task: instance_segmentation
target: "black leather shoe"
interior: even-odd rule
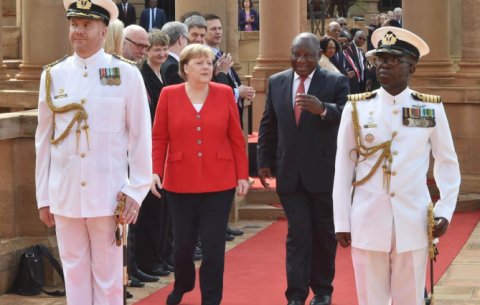
[[[149,275],[150,274],[156,276],[166,276],[170,275],[171,272],[162,268],[159,268],[151,271],[147,271]]]
[[[170,257],[166,257],[164,260],[168,265],[173,266],[174,266],[173,256],[168,256]]]
[[[238,230],[234,229],[229,226],[227,226],[227,230],[226,233],[234,236],[239,236],[244,234],[244,231],[240,230]]]
[[[169,272],[174,272],[174,267],[170,265],[167,265],[166,267],[165,265],[163,269],[166,270],[171,271]]]
[[[304,305],[304,302],[297,300],[293,300],[289,301],[287,305]]]
[[[236,237],[232,235],[227,233],[226,236],[226,241],[233,241],[235,238]]]
[[[315,295],[311,302],[310,301],[310,305],[331,305],[332,303],[332,297],[329,295]]]
[[[129,287],[140,288],[145,286],[145,284],[135,277],[131,275],[130,274],[130,279],[128,285]]]
[[[133,295],[129,292],[127,290],[127,299],[133,298]]]
[[[167,305],[176,305],[180,303],[182,299],[184,294],[183,292],[179,292],[174,289],[168,296],[166,302]]]
[[[135,270],[137,271],[132,271],[132,276],[136,278],[142,282],[156,282],[160,279],[156,276],[153,276],[145,273],[140,270]]]

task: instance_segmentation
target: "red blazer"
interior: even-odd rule
[[[238,110],[231,88],[225,85],[209,82],[210,90],[202,109],[198,114],[187,96],[184,83],[165,87],[161,93],[157,107],[153,129],[153,173],[159,174],[162,179],[164,188],[169,191],[179,193],[197,193],[221,191],[237,187],[237,179],[248,179],[248,160],[246,154],[246,144],[240,125]]]

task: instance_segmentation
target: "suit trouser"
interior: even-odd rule
[[[57,240],[65,278],[67,304],[72,305],[87,305],[91,304],[98,305],[117,305],[123,303],[123,247],[115,246],[114,239],[114,233],[115,221],[113,216],[86,218],[72,218],[55,215]]]
[[[385,252],[371,251],[352,247],[352,259],[355,271],[356,284],[358,297],[360,305],[391,305],[393,300],[394,304],[419,305],[424,305],[424,294],[428,251],[428,247],[417,250],[400,253],[397,252],[396,246],[395,229],[392,229],[392,244],[390,253]]]
[[[296,190],[289,194],[279,194],[288,222],[288,232],[286,246],[286,258],[287,280],[288,287],[285,294],[288,300],[296,300],[305,301],[308,296],[310,287],[315,295],[331,295],[333,291],[332,283],[335,275],[335,260],[337,244],[333,221],[333,201],[331,192],[319,193],[309,193],[299,180]]]
[[[199,274],[202,297],[202,305],[217,305],[221,303],[223,291],[223,279],[225,255],[225,237],[230,211],[234,196],[235,188],[225,191],[191,194],[193,193],[176,193],[165,191],[173,222],[173,227],[175,239],[174,245],[175,280],[174,289],[180,292],[187,292],[193,290],[195,283],[195,267],[193,258],[199,231],[202,242],[202,261]]]
[[[148,274],[151,271],[165,266],[166,264],[162,258],[161,251],[162,240],[167,239],[167,229],[169,217],[164,196],[163,190],[161,190],[162,198],[159,198],[149,192],[142,204],[137,222],[136,237],[137,242],[135,247],[136,261],[138,268]],[[167,212],[167,217],[165,217],[165,212]]]

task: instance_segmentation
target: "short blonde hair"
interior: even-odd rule
[[[165,46],[169,47],[170,41],[169,36],[164,33],[160,30],[156,29],[152,29],[152,31],[148,33],[149,46],[147,49],[148,52],[153,46]]]
[[[110,54],[114,53],[119,55],[123,54],[122,53],[124,38],[124,23],[118,19],[108,25],[106,38],[104,44],[104,49],[106,53]]]
[[[211,48],[200,44],[192,44],[183,49],[183,50],[180,55],[179,66],[179,73],[181,77],[185,80],[187,80],[187,76],[185,73],[184,67],[189,61],[193,59],[202,57],[204,56],[209,57],[213,60],[215,57],[215,55]]]

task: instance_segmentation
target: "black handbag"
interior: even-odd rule
[[[39,244],[28,248],[27,248],[26,252],[21,255],[19,269],[15,280],[10,292],[14,292],[20,295],[29,296],[35,295],[42,291],[51,296],[65,296],[65,291],[61,291],[59,290],[51,292],[44,290],[43,288],[45,281],[45,273],[43,261],[43,256],[45,256],[61,277],[63,283],[65,283],[64,278],[63,271],[58,262],[52,255],[48,249],[43,244]]]

